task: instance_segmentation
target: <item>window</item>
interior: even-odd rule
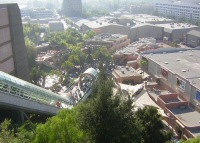
[[[161,69],[161,73],[164,78],[167,79],[168,77],[168,71],[164,69]]]
[[[177,78],[176,84],[184,93],[185,91],[186,82],[179,78]]]

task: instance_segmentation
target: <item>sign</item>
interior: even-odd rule
[[[200,92],[198,90],[196,93],[196,98],[200,103]]]
[[[168,77],[168,71],[164,69],[161,69],[161,73],[163,77],[167,79]]]
[[[177,77],[177,81],[176,84],[184,93],[185,91],[186,82],[183,80]]]

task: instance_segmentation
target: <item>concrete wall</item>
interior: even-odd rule
[[[138,38],[152,37],[156,39],[162,39],[163,37],[163,28],[161,27],[149,25],[143,25],[145,26],[136,27],[131,29],[131,32],[129,38],[134,41],[140,39]]]
[[[8,11],[9,19],[9,23],[11,39],[13,54],[14,61],[15,67],[15,76],[27,81],[30,81],[29,70],[28,63],[27,52],[25,46],[23,31],[22,23],[21,18],[20,10],[17,4],[9,4],[7,5],[0,5],[0,7],[7,7]]]
[[[198,37],[193,35],[187,34],[187,39],[186,44],[189,46],[194,47],[199,46],[199,44],[200,40],[199,42],[200,38]]]
[[[48,105],[37,102],[32,101],[27,99],[16,97],[18,96],[8,95],[10,94],[0,92],[1,99],[0,104],[1,106],[10,107],[14,109],[19,109],[23,111],[26,111],[34,113],[40,113],[53,115],[57,114],[57,113],[59,109],[60,108],[58,108]]]

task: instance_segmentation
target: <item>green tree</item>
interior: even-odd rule
[[[143,67],[147,66],[147,64],[148,64],[146,60],[140,60],[140,66]]]
[[[37,24],[29,24],[31,23],[24,25],[23,29],[24,33],[24,37],[27,38],[31,39],[31,41],[35,44],[37,44],[39,39],[39,35],[41,31],[41,27]]]
[[[96,34],[94,31],[90,30],[85,33],[87,34],[84,34],[84,40],[86,40],[94,38],[94,37]]]
[[[27,54],[29,66],[30,69],[34,67],[35,65],[36,51],[36,47],[32,41],[27,37],[25,37],[25,45],[27,50]]]
[[[76,113],[76,109],[72,109],[74,110],[61,110],[58,114],[58,115],[48,119],[46,123],[44,124],[40,124],[37,126],[36,133],[36,137],[34,141],[34,143],[46,143],[44,142],[53,143],[75,143],[86,142],[87,136],[86,138],[87,134],[84,131],[80,129],[77,123],[78,123],[79,118]]]
[[[109,79],[105,79],[105,73],[103,67],[101,66],[100,75],[95,86],[95,92],[92,93],[94,98],[91,99],[88,103],[84,103],[79,109],[80,125],[83,130],[87,131],[91,142],[100,143],[104,142],[105,143],[110,143],[133,142],[137,142],[139,139],[139,134],[137,134],[137,127],[135,123],[134,122],[134,113],[132,109],[132,102],[130,98],[127,99],[129,100],[123,100],[120,95],[113,96],[112,90],[113,84],[113,82]]]
[[[200,143],[200,137],[196,137],[198,138],[191,139],[184,141],[179,142],[181,143]]]
[[[79,55],[71,55],[68,57],[68,61],[72,63],[74,64],[72,65],[79,65],[80,64],[80,60],[78,56]]]
[[[65,68],[67,72],[73,67],[74,67],[74,64],[69,61],[65,61],[62,65],[62,68]]]
[[[164,132],[163,128],[164,130],[163,124],[161,120],[161,116],[162,115],[158,114],[158,110],[155,108],[157,107],[149,106],[144,107],[146,108],[140,109],[136,112],[136,119],[137,125],[140,125],[139,131],[141,136],[141,142],[150,143],[162,143],[167,141],[171,139],[172,133],[173,132]]]
[[[99,48],[95,51],[93,55],[95,59],[99,59],[97,60],[101,61],[105,63],[109,63],[112,59],[111,55],[106,48],[102,47]]]

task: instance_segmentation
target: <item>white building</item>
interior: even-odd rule
[[[187,3],[179,1],[175,2],[156,2],[154,6],[154,10],[160,14],[162,14],[164,16],[171,16],[176,18],[177,19],[184,19],[188,21],[195,21],[199,22],[200,20],[200,5],[198,2],[197,4],[190,2],[192,3]]]

